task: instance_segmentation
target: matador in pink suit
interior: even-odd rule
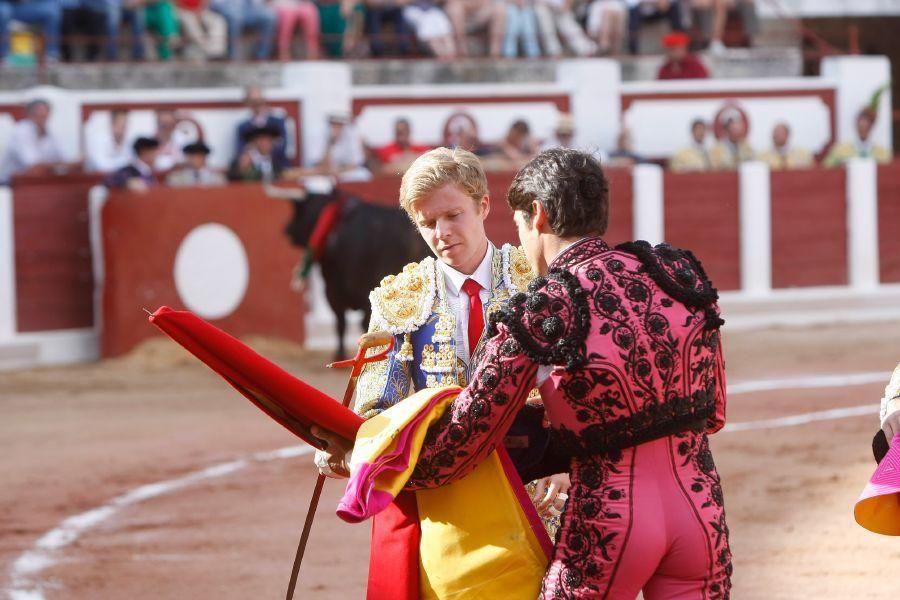
[[[538,384],[557,454],[569,462],[572,485],[551,562],[543,581],[541,598],[579,598],[634,599],[642,589],[646,600],[728,599],[732,567],[722,490],[706,437],[724,425],[725,381],[717,293],[693,254],[664,244],[654,247],[642,241],[610,247],[601,238],[607,227],[608,187],[599,164],[587,154],[559,148],[540,154],[517,174],[508,196],[523,247],[534,270],[542,275],[490,320],[495,336],[486,344],[469,384],[429,433],[408,488],[429,488],[443,485],[470,473],[499,443],[534,385]]]

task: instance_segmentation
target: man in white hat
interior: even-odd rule
[[[604,162],[608,159],[607,153],[595,146],[591,148],[587,148],[576,146],[575,137],[576,132],[574,118],[571,113],[560,113],[554,132],[554,137],[544,141],[541,147],[541,151],[544,151],[556,148],[568,148],[581,150],[587,152],[599,161]]]
[[[573,146],[575,133],[574,120],[570,113],[561,113],[558,118],[556,126],[554,130],[554,137],[548,139],[543,143],[541,151],[556,148],[570,148]]]
[[[349,113],[342,111],[336,111],[328,114],[328,126],[326,143],[322,158],[317,165],[323,174],[333,176],[339,180],[348,181],[358,181],[371,179],[371,172],[365,167],[365,156],[362,141],[353,127]]]

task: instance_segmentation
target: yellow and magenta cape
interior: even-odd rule
[[[471,473],[459,480],[442,487],[415,491],[421,530],[419,546],[419,597],[425,599],[531,599],[537,597],[552,548],[549,538],[505,450],[499,448]],[[359,430],[351,460],[351,477],[337,511],[339,517],[348,522],[360,522],[384,510],[404,488],[412,475],[429,426],[437,421],[460,392],[460,388],[454,386],[420,391],[369,420]]]

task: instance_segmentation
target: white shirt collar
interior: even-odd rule
[[[487,250],[483,259],[472,275],[466,275],[451,267],[442,261],[437,262],[444,275],[448,291],[455,296],[459,294],[462,286],[466,279],[472,278],[486,290],[492,289],[492,268],[493,246],[489,242]]]

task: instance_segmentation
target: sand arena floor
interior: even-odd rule
[[[271,451],[295,447],[298,441],[184,352],[166,340],[154,340],[125,358],[93,365],[0,374],[0,588],[12,597],[36,599],[281,598],[284,592],[314,477],[311,457],[291,450],[278,454]],[[735,560],[734,599],[896,598],[900,540],[868,533],[853,522],[852,506],[874,467],[869,442],[878,425],[875,410],[889,373],[900,357],[900,323],[726,333],[729,383],[745,390],[730,397],[729,423],[756,423],[751,430],[725,432],[713,437],[713,450],[723,478]],[[363,598],[368,559],[368,525],[347,526],[333,515],[342,484],[328,483],[301,576],[297,598]],[[247,340],[261,352],[337,397],[344,387],[343,374],[324,370],[327,355],[264,340]],[[805,390],[776,382],[772,391],[747,391],[747,383],[788,377],[827,377],[835,385]],[[837,418],[784,427],[763,420],[858,406]],[[848,382],[835,375],[876,372]]]

